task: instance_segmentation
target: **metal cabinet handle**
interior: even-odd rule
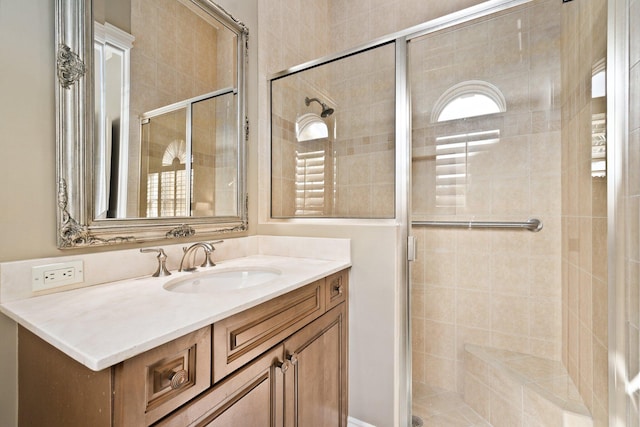
[[[297,355],[294,354],[296,353],[290,354],[292,355],[287,356],[288,361],[294,366],[297,365],[298,361]]]
[[[188,379],[188,372],[183,369],[176,371],[172,372],[169,376],[170,384],[171,389],[176,390],[183,386],[183,385],[187,383]]]
[[[276,362],[275,366],[280,369],[283,374],[289,369],[290,364],[289,360],[284,360],[286,361],[280,361]]]

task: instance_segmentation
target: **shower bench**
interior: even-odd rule
[[[550,426],[593,427],[593,420],[565,368],[561,362],[516,352],[467,344],[465,350],[464,401],[494,426],[537,425]]]

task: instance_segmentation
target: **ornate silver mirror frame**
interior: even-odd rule
[[[238,110],[237,114],[238,142],[238,216],[228,217],[203,217],[147,218],[95,220],[93,202],[93,25],[91,0],[56,0],[56,79],[55,92],[57,108],[56,117],[57,144],[56,148],[57,212],[57,246],[62,249],[154,240],[245,231],[247,227],[247,209],[245,169],[245,146],[248,136],[248,125],[245,109],[245,72],[247,56],[248,29],[220,7],[209,0],[190,0],[195,4],[218,19],[237,34]]]

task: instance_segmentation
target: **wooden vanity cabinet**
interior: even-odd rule
[[[141,354],[100,372],[94,372],[73,360],[23,328],[19,327],[19,423],[20,427],[41,426],[143,427],[151,425],[155,427],[229,427],[242,426],[263,427],[347,427],[347,307],[348,271],[344,270],[244,311]]]

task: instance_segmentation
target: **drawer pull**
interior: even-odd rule
[[[186,370],[182,369],[169,374],[171,375],[169,376],[171,389],[175,390],[178,389],[184,385],[188,380],[188,374]]]
[[[342,277],[338,277],[331,281],[331,289],[333,293],[338,293],[336,294],[341,295],[343,294],[343,290]]]
[[[276,367],[280,369],[283,374],[289,369],[290,363],[288,360],[284,360],[286,361],[280,362],[281,361],[276,362]]]
[[[287,358],[290,363],[294,366],[297,365],[298,361],[298,359],[295,353],[290,355]]]

